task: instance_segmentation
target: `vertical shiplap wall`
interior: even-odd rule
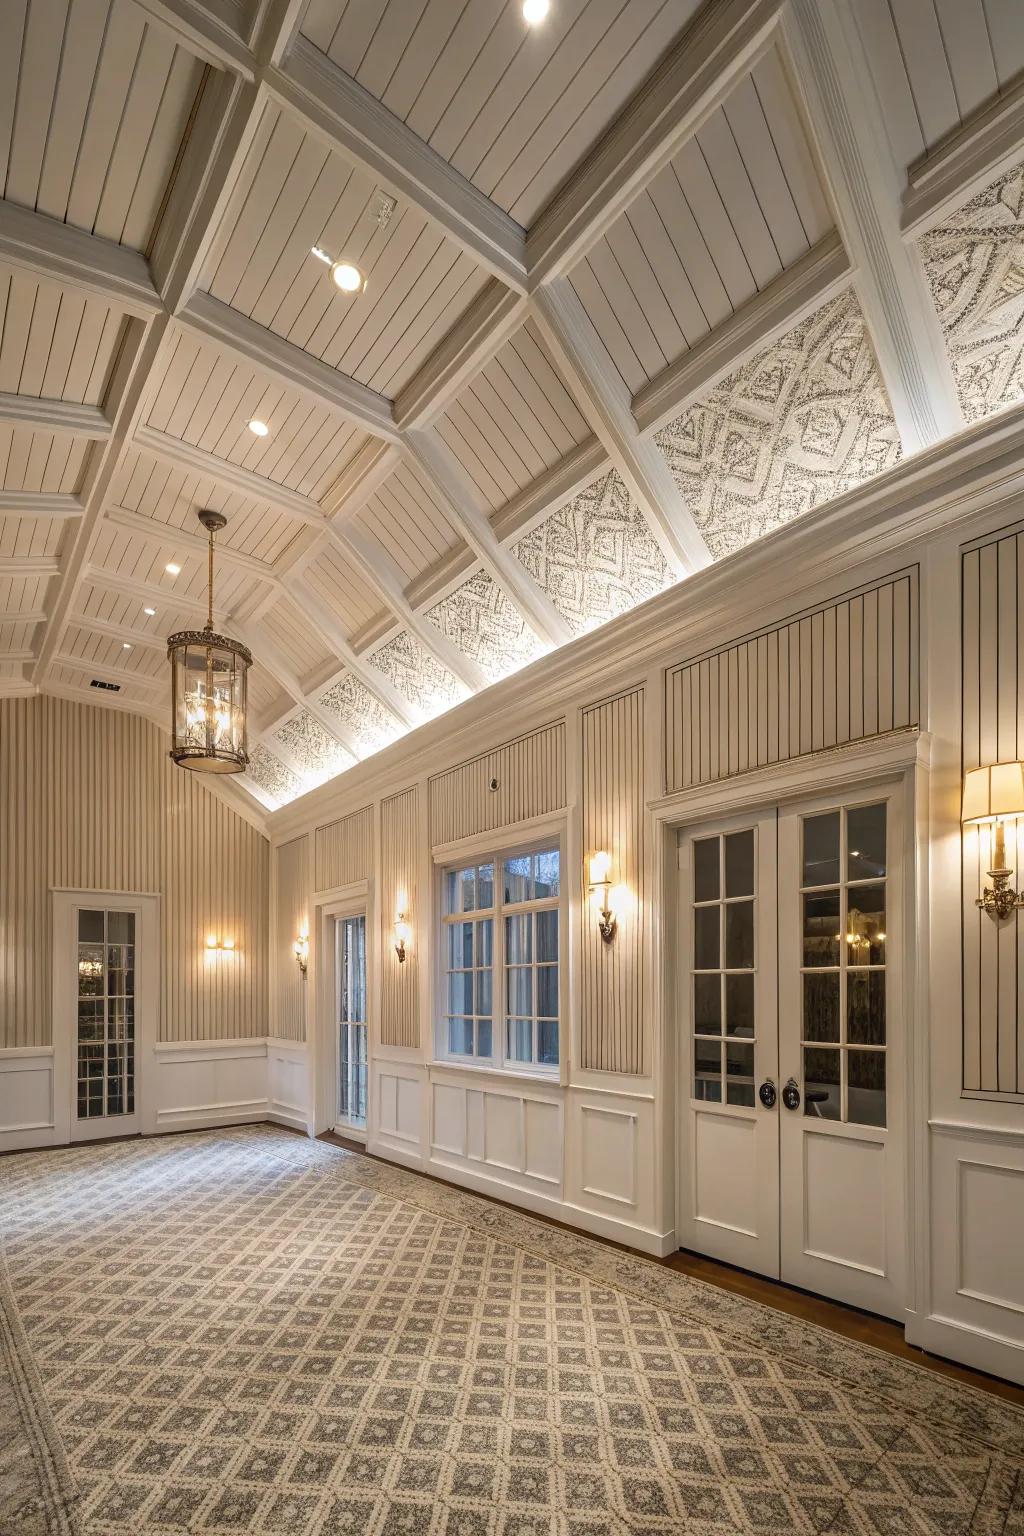
[[[1024,746],[1024,527],[964,549],[962,556],[962,756],[964,769],[1023,757]],[[975,905],[991,866],[991,828],[970,826],[962,828],[963,928],[963,1091],[972,1096],[1024,1097],[1024,924],[1018,911],[999,924]],[[1015,868],[1014,883],[1020,888],[1024,866],[1024,821],[1006,824],[1007,861]]]
[[[424,933],[417,903],[416,864],[421,843],[417,789],[411,788],[381,802],[381,854],[380,903],[382,978],[381,1005],[381,1044],[387,1046],[418,1047],[420,1043],[418,972],[420,950],[425,950],[431,939]],[[394,948],[394,922],[400,909],[405,912],[412,931],[412,938],[405,961],[400,964]]]
[[[619,921],[613,942],[604,942],[591,916],[585,887],[583,897],[580,1033],[580,1064],[583,1068],[616,1073],[644,1074],[649,1060],[644,975],[644,931],[647,901],[644,860],[644,692],[640,687],[582,711],[582,830],[585,878],[592,853],[599,850],[610,852],[612,885],[623,887],[621,896],[613,898]]]
[[[373,855],[373,807],[367,807],[314,830],[314,888],[318,891],[326,891],[370,878]]]
[[[429,783],[429,817],[431,842],[434,848],[480,832],[501,828],[566,806],[565,753],[565,724],[561,721],[500,746],[432,778]]]
[[[669,670],[666,681],[666,791],[670,793],[857,740],[915,726],[919,721],[919,654],[918,575],[916,566]]]
[[[44,1045],[51,1041],[51,891],[53,887],[161,893],[162,961],[161,1040],[217,1039],[266,1034],[269,845],[257,830],[211,794],[196,777],[170,764],[163,738],[151,721],[50,697],[0,700],[0,1047]],[[204,941],[208,933],[235,938],[235,954],[208,955]]]
[[[311,917],[309,898],[309,837],[301,836],[274,849],[273,1004],[270,1023],[270,1034],[283,1039],[300,1041],[306,1039],[306,1014],[308,981],[300,969],[294,953],[294,942],[301,933],[309,933]]]

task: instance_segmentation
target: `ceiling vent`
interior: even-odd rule
[[[117,692],[121,691],[121,685],[113,682],[93,678],[90,682],[90,687],[105,691]]]

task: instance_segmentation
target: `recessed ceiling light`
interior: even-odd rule
[[[132,649],[132,645],[127,642],[123,642],[122,649],[126,651],[130,651]]]
[[[146,606],[143,611],[146,616],[155,616],[156,612],[155,608]]]
[[[249,430],[256,436],[261,438],[267,436],[269,432],[269,428],[267,424],[257,419],[252,419],[248,424]]]
[[[536,25],[544,21],[550,9],[550,0],[523,0],[522,13],[524,18],[528,25]]]
[[[343,292],[350,293],[358,292],[364,287],[365,281],[359,269],[349,262],[343,261],[337,261],[332,265],[331,275],[335,283]]]
[[[179,565],[173,562],[167,564],[165,567],[165,572],[174,578],[179,574],[181,569]]]

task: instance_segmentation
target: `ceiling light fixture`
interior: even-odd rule
[[[165,572],[175,578],[180,573],[181,567],[177,564],[172,562],[165,565]]]
[[[127,642],[123,642],[122,649],[126,651],[130,651],[132,649],[132,645]]]
[[[340,260],[333,263],[331,270],[331,276],[336,286],[344,292],[351,294],[361,291],[365,286],[365,280],[359,269],[350,262]]]
[[[262,421],[257,419],[249,420],[248,426],[249,430],[256,436],[261,438],[266,437],[269,433],[269,428],[267,424]]]
[[[150,617],[155,616],[156,612],[155,608],[147,606],[148,607],[144,607],[143,611],[145,615]]]
[[[523,0],[522,12],[524,19],[528,25],[533,26],[542,23],[548,14],[550,7],[550,0]]]

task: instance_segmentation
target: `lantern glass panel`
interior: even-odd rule
[[[172,668],[173,736],[171,755],[180,765],[197,770],[232,773],[243,771],[247,764],[247,675],[250,658],[243,646],[219,636],[190,633],[170,637],[169,652]]]

